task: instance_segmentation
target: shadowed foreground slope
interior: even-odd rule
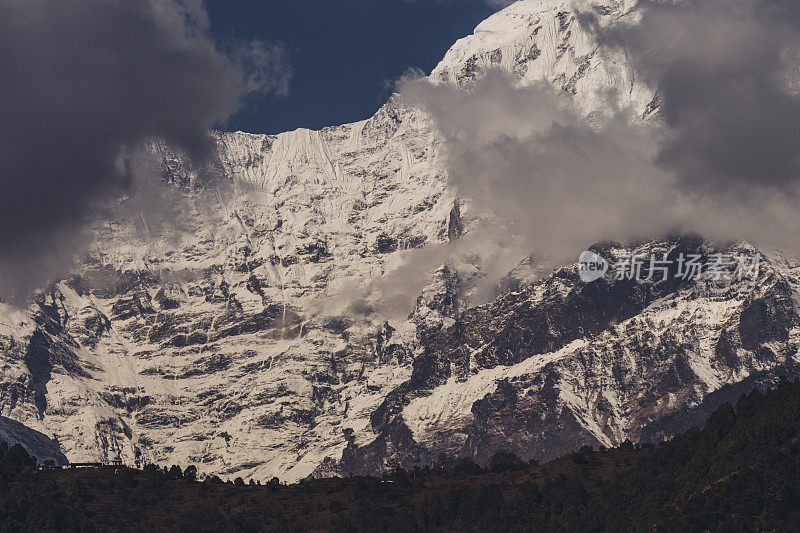
[[[225,484],[217,478],[194,482],[195,468],[160,470],[151,465],[143,471],[110,467],[81,470],[32,471],[35,461],[19,446],[0,448],[0,511],[4,529],[243,531],[276,530],[380,530],[401,531],[510,530],[515,531],[600,530],[797,530],[800,522],[800,381],[784,381],[765,395],[757,390],[742,396],[735,406],[723,404],[709,419],[704,430],[694,428],[658,446],[636,449],[628,442],[613,450],[594,451],[587,447],[544,465],[527,465],[512,454],[496,454],[484,469],[469,460],[441,457],[433,470],[397,471],[388,477],[310,480],[286,487],[275,480],[264,485],[245,486],[240,479]]]

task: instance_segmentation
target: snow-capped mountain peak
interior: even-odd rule
[[[96,243],[75,274],[39,291],[25,312],[0,303],[3,370],[0,385],[0,414],[39,432],[24,437],[31,442],[52,439],[32,452],[43,458],[63,453],[70,461],[108,460],[119,455],[125,463],[196,464],[201,474],[296,480],[311,475],[366,472],[424,463],[443,451],[483,458],[510,444],[525,457],[548,458],[583,444],[613,445],[626,438],[653,439],[683,429],[724,398],[784,371],[796,372],[800,267],[776,256],[758,279],[720,291],[702,282],[672,286],[605,281],[582,285],[573,264],[539,276],[529,259],[507,276],[501,296],[483,306],[469,306],[470,277],[480,276],[481,264],[468,272],[437,263],[428,274],[412,268],[418,287],[399,274],[393,282],[396,317],[376,310],[376,280],[388,283],[421,250],[450,246],[481,224],[446,179],[439,136],[426,113],[391,100],[368,120],[315,131],[299,130],[278,135],[214,133],[220,162],[210,170],[218,186],[199,191],[197,172],[166,146],[154,146],[163,159],[165,180],[182,191],[177,214],[168,226],[140,216],[95,227]],[[509,71],[521,85],[545,78],[574,99],[587,115],[609,104],[603,97],[613,87],[622,103],[643,110],[653,101],[653,91],[636,80],[624,55],[601,49],[577,18],[589,10],[606,22],[631,15],[634,1],[522,0],[492,16],[448,52],[429,79],[466,88],[490,66]],[[695,242],[679,240],[646,244],[640,252],[690,249],[712,253]],[[631,249],[620,244],[597,247],[610,260]],[[14,423],[8,438],[23,434]]]

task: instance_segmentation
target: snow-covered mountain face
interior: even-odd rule
[[[59,458],[53,443],[72,461],[111,460],[195,464],[202,474],[295,480],[311,475],[377,472],[394,465],[415,466],[445,451],[485,459],[496,449],[509,448],[527,458],[547,459],[583,444],[612,445],[625,440],[655,440],[702,419],[706,410],[746,388],[796,370],[799,323],[796,307],[800,265],[771,255],[757,278],[722,288],[707,280],[666,284],[606,279],[591,284],[581,283],[574,265],[542,273],[527,258],[503,280],[501,296],[486,305],[470,304],[471,283],[485,268],[477,260],[427,271],[411,262],[421,251],[445,249],[480,229],[480,218],[447,182],[436,128],[425,114],[392,100],[367,121],[317,131],[300,130],[275,136],[215,133],[219,159],[211,174],[226,186],[218,193],[201,193],[196,173],[165,147],[156,146],[164,161],[164,177],[181,191],[181,211],[167,224],[182,231],[163,233],[164,226],[146,217],[98,226],[92,251],[73,275],[38,292],[27,310],[0,303],[3,372],[0,384],[0,414],[53,439],[33,450],[41,456]],[[545,79],[572,96],[587,116],[607,107],[609,95],[646,116],[656,107],[652,89],[639,84],[624,56],[600,49],[577,21],[577,13],[591,9],[606,23],[631,15],[632,1],[523,0],[493,16],[453,47],[430,76],[433,83],[453,83],[466,88],[488,67],[507,69],[522,84]],[[641,244],[638,253],[713,252],[710,245],[687,239]],[[374,299],[376,283],[410,267],[421,290],[397,275],[392,290],[378,289],[395,313],[384,312],[387,302]],[[612,262],[631,250],[619,243],[597,247]],[[755,252],[741,243],[730,250]]]
[[[523,85],[547,79],[557,88],[572,96],[577,106],[587,114],[608,109],[609,103],[619,107],[632,106],[644,113],[653,102],[654,91],[637,80],[632,66],[625,55],[599,46],[592,34],[577,21],[580,14],[590,13],[598,17],[599,24],[606,25],[623,20],[635,20],[635,0],[588,1],[584,0],[521,0],[481,23],[472,35],[457,41],[429,77],[435,83],[453,83],[467,89],[487,68],[498,68],[508,71]]]
[[[176,237],[151,234],[151,223],[98,227],[98,240],[79,273],[38,293],[30,313],[21,313],[8,306],[3,309],[4,362],[1,412],[53,437],[70,460],[104,460],[120,455],[124,462],[195,463],[201,471],[250,477],[298,479],[309,475],[325,457],[334,456],[346,445],[343,429],[364,432],[371,413],[391,390],[409,377],[416,343],[414,324],[404,322],[392,327],[364,319],[357,296],[360,286],[400,261],[404,253],[430,243],[446,242],[454,199],[436,165],[436,143],[426,118],[411,109],[399,109],[388,104],[371,120],[317,132],[302,130],[273,137],[238,134],[217,135],[222,173],[233,182],[233,200],[227,190],[214,205],[204,195],[188,193],[175,225],[184,228]],[[191,183],[193,173],[165,149],[167,179],[177,183]]]

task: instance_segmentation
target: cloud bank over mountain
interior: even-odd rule
[[[521,83],[518,77],[494,69],[464,89],[425,78],[402,80],[398,87],[405,103],[428,111],[442,135],[448,176],[460,193],[473,199],[480,208],[505,216],[530,245],[560,263],[598,240],[650,239],[676,232],[697,232],[711,239],[732,240],[747,239],[761,245],[798,249],[796,230],[800,224],[796,209],[800,163],[796,148],[800,122],[797,73],[800,36],[797,7],[780,1],[707,0],[675,3],[640,2],[634,14],[611,24],[589,11],[578,15],[579,22],[600,45],[599,54],[621,54],[631,59],[635,79],[645,80],[656,96],[646,111],[623,103],[617,89],[602,89],[606,109],[586,109],[547,82]]]
[[[660,113],[669,135],[660,147],[656,163],[675,173],[687,189],[715,193],[748,193],[766,187],[793,193],[800,177],[800,157],[797,152],[797,136],[800,131],[800,99],[797,92],[800,45],[800,5],[779,0],[697,0],[673,3],[641,1],[642,19],[634,24],[595,29],[601,43],[628,51],[638,73],[657,89],[661,100]]]

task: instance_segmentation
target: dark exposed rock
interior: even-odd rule
[[[291,410],[286,414],[280,412],[262,415],[256,420],[256,424],[260,427],[268,429],[276,429],[285,425],[286,423],[291,422],[301,425],[307,426],[312,424],[317,414],[316,410],[312,409],[310,410],[299,409],[295,410]]]
[[[646,119],[650,117],[657,117],[660,115],[660,111],[663,105],[663,93],[659,89],[654,95],[650,103],[646,107],[641,118]]]
[[[34,317],[35,322],[47,332],[51,335],[58,335],[64,333],[69,317],[63,303],[63,295],[56,289],[54,288],[48,291],[39,293],[34,296],[34,301],[38,306],[39,310]]]
[[[90,269],[82,274],[84,290],[88,289],[101,298],[111,298],[145,288],[146,287],[158,283],[158,277],[150,271],[132,271],[120,272],[109,266],[105,266],[98,268]]]
[[[527,52],[523,51],[519,53],[512,68],[512,72],[518,77],[524,77],[530,67],[530,63],[538,59],[541,54],[541,51],[536,44],[532,44],[530,48]],[[540,27],[535,30],[538,31]]]
[[[463,296],[463,286],[461,278],[455,268],[451,265],[443,265],[434,274],[432,283],[424,288],[422,294],[417,300],[414,312],[410,315],[410,319],[414,322],[417,328],[417,335],[420,341],[424,345],[444,327],[446,319],[456,319],[462,312],[466,306]]]
[[[368,143],[381,143],[386,141],[397,133],[403,120],[394,99],[390,99],[376,114],[366,122],[362,130],[361,135],[363,139],[368,140]]]
[[[333,317],[325,317],[322,321],[322,326],[325,330],[338,335],[342,335],[353,325],[353,321],[349,317],[343,316],[335,316]]]
[[[458,76],[459,83],[462,87],[470,84],[474,82],[481,71],[480,67],[478,65],[478,57],[474,56],[466,60]]]
[[[140,291],[128,296],[121,297],[112,305],[112,320],[125,320],[139,316],[151,315],[156,313],[155,309],[152,307],[150,295],[145,291]]]
[[[377,238],[375,245],[375,251],[380,254],[384,254],[393,252],[398,249],[398,243],[396,239],[390,236],[385,234],[380,234]]]
[[[88,333],[85,344],[94,347],[97,343],[101,336],[111,330],[111,321],[103,314],[96,309],[91,309],[89,314],[84,318],[83,326]]]
[[[764,391],[776,387],[782,377],[793,379],[800,377],[800,365],[796,362],[790,361],[772,370],[764,372],[757,372],[737,383],[730,384],[716,391],[709,393],[700,404],[686,409],[676,411],[644,425],[634,436],[635,441],[656,444],[690,427],[699,426],[723,403],[735,404],[742,395],[750,393],[755,388]]]
[[[188,335],[187,340],[187,345],[204,344],[208,342],[208,334],[203,331],[195,331]]]
[[[31,376],[31,383],[30,387],[33,391],[35,403],[42,417],[47,406],[46,397],[46,387],[51,378],[52,373],[60,368],[73,375],[87,378],[91,376],[80,366],[78,357],[60,340],[53,338],[48,334],[38,329],[33,332],[24,357],[24,362]]]
[[[415,249],[422,248],[427,241],[427,237],[424,235],[413,235],[403,238],[400,247],[403,249]]]
[[[352,439],[342,453],[341,461],[333,469],[337,474],[354,475],[375,475],[405,464],[430,464],[434,458],[427,449],[414,441],[413,435],[409,428],[399,419],[395,419],[390,427],[372,442],[362,447],[358,447]],[[387,464],[387,457],[394,457]]]
[[[462,235],[464,231],[464,225],[462,220],[459,202],[456,200],[450,212],[448,219],[448,229],[447,233],[449,241],[453,242],[459,239]]]
[[[206,294],[205,299],[210,303],[223,303],[229,301],[230,294],[229,293],[229,285],[225,280],[221,280],[217,287],[210,287],[206,290]]]
[[[154,410],[151,405],[151,408],[137,413],[135,417],[137,424],[143,427],[156,429],[161,428],[176,428],[181,427],[182,423],[189,423],[191,420],[181,418],[175,415]]]
[[[764,344],[774,341],[786,341],[789,337],[790,330],[798,325],[798,320],[794,305],[791,289],[785,281],[779,281],[765,296],[748,301],[741,313],[741,320],[739,326],[739,333],[743,347],[748,350],[754,350]]]
[[[64,465],[68,463],[66,456],[62,452],[57,441],[40,432],[28,427],[21,423],[5,417],[0,416],[0,440],[12,445],[18,443],[22,445],[28,452],[35,456],[41,462],[48,460],[52,460],[58,465]]]
[[[300,262],[299,258],[297,256],[291,255],[280,257],[276,255],[271,256],[271,261],[273,265],[280,265],[287,268]]]
[[[239,317],[233,324],[210,334],[209,340],[216,340],[227,337],[285,328],[292,328],[301,323],[301,318],[293,311],[289,309],[285,309],[283,305],[277,304],[271,304],[259,313],[252,315]]]
[[[162,310],[173,310],[180,307],[180,301],[183,295],[183,291],[179,284],[164,284],[154,297],[154,299],[159,305]]]
[[[113,407],[124,410],[130,413],[136,411],[138,411],[148,406],[152,400],[150,396],[144,395],[141,396],[132,391],[124,390],[122,391],[112,391],[100,393],[100,396]]]
[[[566,11],[561,12],[557,13],[556,17],[559,22],[559,31],[562,32],[566,31],[569,27],[574,17],[570,13]]]
[[[386,346],[380,359],[384,363],[391,363],[395,362],[399,365],[403,365],[413,359],[413,352],[410,348],[403,344],[393,343]]]
[[[246,285],[248,291],[261,297],[262,301],[266,303],[267,299],[263,289],[264,285],[261,280],[255,274],[251,273]]]
[[[158,319],[150,328],[147,339],[151,342],[162,342],[178,334],[186,334],[188,331],[188,326],[184,324],[184,319],[172,314],[163,313],[159,315]]]
[[[75,291],[79,296],[84,296],[89,294],[90,289],[87,282],[83,278],[83,277],[77,274],[74,274],[64,281],[64,284]]]
[[[554,409],[553,405],[557,403],[558,393],[557,383],[553,374],[547,373],[534,379],[532,385],[537,393],[521,395],[518,386],[506,380],[499,381],[496,390],[473,404],[472,409],[474,420],[467,430],[468,438],[457,455],[470,457],[480,464],[487,464],[492,453],[497,450],[508,449],[525,460],[547,461],[561,454],[559,450],[576,450],[584,445],[599,446],[603,444],[586,432],[572,413],[565,409]]]
[[[304,245],[296,250],[296,253],[300,256],[304,257],[308,262],[315,263],[322,263],[328,261],[332,258],[332,254],[329,251],[326,243],[322,241],[316,241]]]
[[[201,358],[194,362],[192,368],[180,376],[180,378],[186,378],[213,374],[227,369],[231,366],[233,359],[230,355],[222,354],[216,354],[211,356]]]

